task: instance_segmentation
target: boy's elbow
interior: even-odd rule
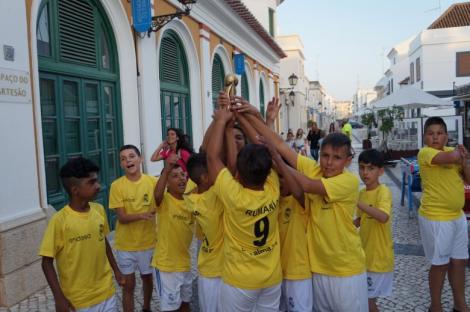
[[[388,222],[389,218],[389,216],[387,215],[382,216],[378,221],[379,221],[379,222],[384,224],[384,223]]]

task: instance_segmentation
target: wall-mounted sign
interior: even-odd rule
[[[21,103],[31,103],[31,96],[30,77],[29,72],[8,69],[4,68],[0,68],[0,102],[10,102]]]
[[[132,0],[132,10],[133,26],[136,32],[146,32],[150,29],[152,19],[151,12],[151,5],[150,0]]]
[[[234,55],[234,62],[235,72],[237,75],[241,75],[245,73],[245,58],[244,54],[239,53]]]
[[[13,62],[15,59],[15,51],[13,46],[5,45],[3,45],[4,59],[4,60]]]

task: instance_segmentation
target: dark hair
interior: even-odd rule
[[[130,149],[134,150],[139,157],[141,156],[141,154],[139,150],[136,146],[131,144],[129,144],[121,146],[120,150],[119,148],[119,153],[120,153],[125,150]]]
[[[384,166],[384,156],[382,153],[375,149],[368,149],[360,153],[358,160],[359,163],[369,164],[373,166],[375,166],[381,168]]]
[[[193,147],[191,145],[190,140],[188,135],[184,134],[182,130],[178,128],[172,128],[172,127],[167,129],[167,135],[169,131],[173,131],[175,132],[177,137],[178,137],[176,149],[176,151],[180,150],[182,148],[186,150],[191,154],[194,153]]]
[[[206,174],[208,172],[207,165],[207,161],[206,154],[204,153],[193,153],[189,158],[186,165],[188,174],[191,180],[195,182],[195,183],[199,185],[201,181],[201,176],[202,174]]]
[[[446,133],[447,133],[447,126],[443,118],[435,116],[436,117],[431,117],[427,119],[424,125],[424,133],[426,132],[428,127],[432,125],[441,125]]]
[[[346,147],[347,149],[348,156],[352,156],[351,146],[351,142],[350,138],[346,135],[342,133],[330,133],[324,138],[322,142],[321,147],[322,148],[329,145],[334,148]]]
[[[63,186],[69,195],[71,195],[71,187],[78,184],[80,179],[89,177],[91,173],[99,173],[99,167],[94,163],[90,160],[82,157],[77,157],[68,160],[61,168],[59,174]]]
[[[237,156],[236,166],[240,177],[243,183],[247,186],[257,187],[263,185],[272,167],[272,158],[270,152],[265,146],[257,144],[246,144],[240,151]]]

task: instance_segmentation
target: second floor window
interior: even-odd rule
[[[467,51],[463,52],[457,52],[456,57],[456,75],[457,77],[461,77],[470,76],[470,51]]]
[[[410,84],[414,84],[414,63],[411,63],[410,66]]]
[[[421,73],[420,58],[417,58],[416,61],[416,82],[419,82],[421,79]]]

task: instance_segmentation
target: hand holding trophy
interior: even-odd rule
[[[233,74],[227,74],[224,79],[224,90],[227,95],[231,100],[236,94],[236,87],[238,84],[238,78]],[[230,109],[228,106],[227,109]]]

